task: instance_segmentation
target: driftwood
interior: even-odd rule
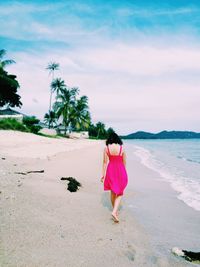
[[[200,252],[194,252],[180,249],[176,247],[172,249],[172,252],[176,255],[181,257],[190,262],[196,263],[200,263]]]
[[[37,170],[35,171],[20,172],[15,172],[15,174],[28,175],[26,174],[35,173],[44,173],[44,170]]]
[[[182,249],[183,253],[184,251],[185,259],[191,262],[200,262],[200,252],[195,252],[183,250]]]
[[[65,180],[69,181],[68,186],[67,190],[68,189],[70,192],[76,192],[78,190],[80,189],[78,188],[82,186],[80,182],[78,182],[75,178],[71,177],[62,177],[61,180]]]

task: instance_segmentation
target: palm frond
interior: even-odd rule
[[[6,50],[5,49],[1,49],[0,52],[0,59],[2,59],[6,54]]]
[[[50,64],[49,62],[46,68],[48,71],[49,69],[49,73],[51,73],[55,71],[55,70],[59,70],[59,63],[54,62],[50,62]]]
[[[0,63],[2,67],[3,68],[7,66],[8,65],[10,65],[16,63],[14,60],[5,60],[1,62]]]

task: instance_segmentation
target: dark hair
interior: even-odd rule
[[[113,143],[117,144],[122,145],[123,143],[119,136],[114,132],[113,132],[111,133],[110,133],[106,141],[106,145],[113,144]]]

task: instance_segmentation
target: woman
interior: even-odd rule
[[[123,192],[126,187],[128,182],[128,178],[126,170],[126,155],[124,150],[122,146],[123,142],[117,134],[113,132],[114,133],[111,133],[106,141],[106,148],[104,149],[103,162],[103,171],[101,180],[104,184],[104,190],[110,190],[111,192],[111,201],[113,209],[112,213],[112,218],[113,218],[115,222],[119,222],[118,214],[118,210],[123,193]]]

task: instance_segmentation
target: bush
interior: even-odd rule
[[[30,131],[31,132],[36,134],[43,128],[39,125],[37,124],[41,121],[34,116],[27,116],[23,118],[23,123]]]
[[[36,117],[32,116],[33,117],[24,117],[23,119],[23,123],[20,122],[15,119],[10,118],[2,119],[0,121],[0,129],[7,130],[16,130],[26,132],[30,132],[36,134],[39,132],[42,127],[40,125],[36,125],[40,122],[39,121]]]
[[[15,119],[9,118],[5,118],[7,119],[1,119],[0,122],[0,129],[7,130],[16,130],[25,132],[29,132],[29,129],[24,125],[20,122]]]

